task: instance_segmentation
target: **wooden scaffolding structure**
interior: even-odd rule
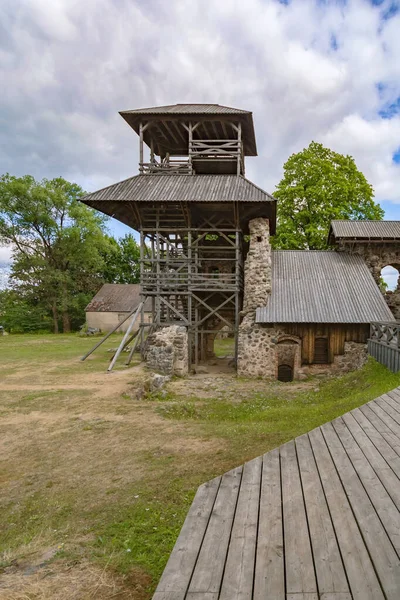
[[[140,236],[140,278],[142,298],[151,298],[153,327],[181,325],[188,329],[191,363],[196,364],[210,357],[215,336],[222,326],[237,338],[244,285],[243,269],[249,220],[261,216],[269,219],[271,234],[275,226],[275,199],[244,178],[245,156],[257,156],[252,116],[250,112],[217,105],[174,105],[121,112],[122,116],[139,136],[139,175],[88,195],[82,200],[87,204],[119,220],[137,230]],[[141,324],[141,339],[143,343],[146,326],[142,307]],[[146,146],[150,159],[145,158]]]

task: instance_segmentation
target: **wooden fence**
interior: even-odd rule
[[[383,323],[375,322],[371,324],[370,337],[368,341],[368,351],[370,355],[393,372],[397,372],[400,371],[400,324],[392,323]]]

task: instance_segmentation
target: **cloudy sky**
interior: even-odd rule
[[[290,154],[302,149],[315,139],[339,152],[351,154],[374,187],[377,200],[383,205],[388,219],[400,219],[400,1],[388,0],[139,0],[2,0],[0,26],[0,69],[1,171],[19,175],[29,173],[38,178],[62,175],[91,191],[137,173],[138,151],[137,137],[118,114],[118,110],[182,102],[214,102],[253,111],[259,156],[247,160],[247,177],[271,193],[281,178],[283,164]],[[116,224],[112,228],[118,236],[125,228]],[[0,259],[9,251],[2,249]]]

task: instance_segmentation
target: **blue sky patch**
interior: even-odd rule
[[[400,164],[400,147],[393,153],[392,158],[393,162],[397,164]]]
[[[379,116],[380,116],[385,119],[390,119],[392,118],[399,113],[400,113],[400,97],[399,97],[392,103],[387,105],[379,111]]]

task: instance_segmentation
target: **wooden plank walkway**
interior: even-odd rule
[[[201,486],[197,493],[152,600],[400,600],[400,387],[390,392],[316,429]]]

